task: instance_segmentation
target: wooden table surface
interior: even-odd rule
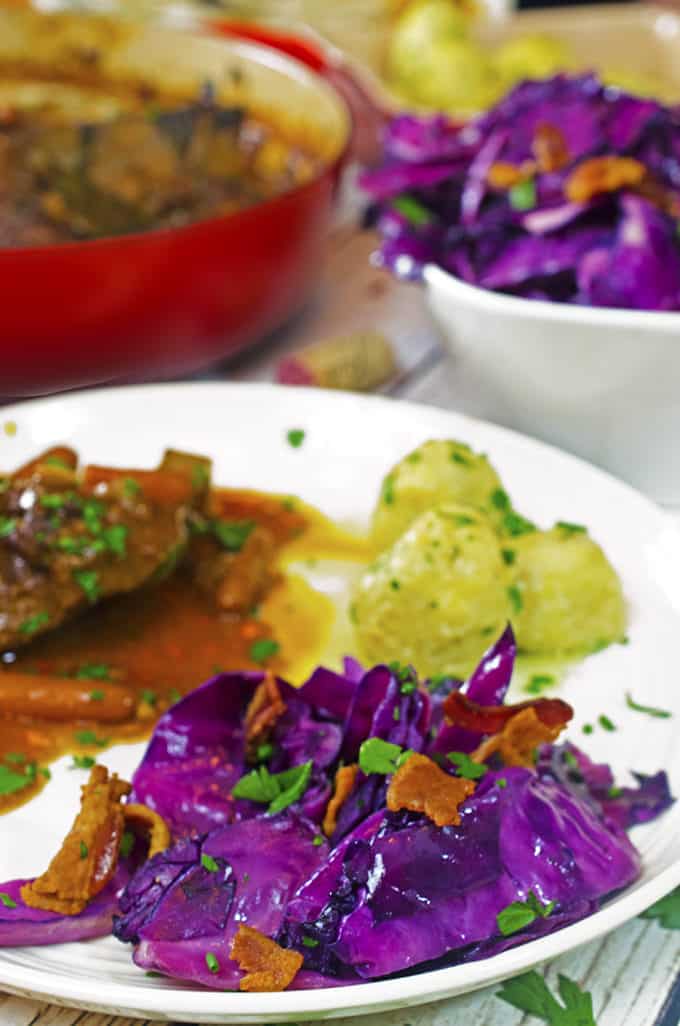
[[[386,391],[396,395],[465,412],[474,411],[474,392],[440,348],[437,331],[427,315],[423,293],[417,285],[399,284],[371,266],[368,259],[375,243],[372,235],[355,230],[350,216],[336,229],[323,280],[315,298],[301,317],[246,357],[210,373],[209,377],[236,380],[272,380],[274,367],[280,356],[312,341],[362,329],[380,329],[395,343],[403,371]],[[592,993],[597,1026],[677,1026],[680,1022],[680,931],[666,931],[652,921],[636,919],[607,936],[553,962],[546,968],[548,983],[554,983],[558,973],[566,974]],[[423,1007],[357,1019],[332,1020],[340,1026],[479,1026],[531,1026],[539,1021],[515,1011],[495,997],[495,987],[471,995]],[[143,1021],[73,1010],[0,994],[0,1026],[130,1026]]]

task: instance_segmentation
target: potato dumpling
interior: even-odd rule
[[[493,500],[494,495],[504,494],[499,477],[485,456],[475,453],[464,443],[446,440],[431,440],[418,447],[393,467],[383,481],[380,494],[372,519],[372,540],[378,551],[385,549],[400,537],[421,513],[444,503],[462,503],[492,513],[497,513]]]
[[[623,638],[626,627],[626,607],[619,578],[599,545],[591,539],[583,526],[563,523],[547,531],[531,532],[505,542],[506,558],[513,558],[514,584],[510,590],[515,608],[512,619],[520,650],[530,653],[570,653],[592,651]]]
[[[439,506],[420,515],[392,547],[383,552],[362,577],[354,593],[351,611],[360,653],[368,663],[396,661],[413,664],[422,677],[447,672],[466,673],[505,626],[511,611],[509,571],[502,556],[498,538],[486,516],[468,506],[453,503]]]

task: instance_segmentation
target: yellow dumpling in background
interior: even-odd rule
[[[449,672],[461,674],[468,672],[491,642],[502,632],[510,616],[509,575],[497,534],[486,516],[468,505],[448,503],[419,515],[406,532],[366,570],[355,591],[351,611],[360,656],[369,663],[398,661],[412,664],[422,677]]]
[[[520,650],[537,654],[564,654],[588,652],[622,639],[626,629],[626,608],[620,580],[601,548],[584,529],[576,525],[565,524],[546,531],[535,531],[514,539],[512,543],[515,605],[512,621]]]
[[[392,468],[383,481],[380,494],[372,519],[372,540],[377,550],[381,551],[398,539],[421,513],[444,503],[463,503],[493,515],[495,511],[492,497],[502,487],[498,475],[485,456],[474,452],[464,443],[447,440],[430,440],[411,452]]]

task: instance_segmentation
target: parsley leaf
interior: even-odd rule
[[[523,607],[523,602],[521,590],[517,585],[512,585],[507,588],[507,595],[510,601],[514,613],[520,613]]]
[[[110,680],[110,666],[107,664],[86,663],[79,667],[75,675],[77,679],[96,680]]]
[[[579,534],[587,533],[587,528],[584,526],[579,524],[563,521],[557,521],[555,526],[564,534],[568,536]]]
[[[525,691],[530,694],[539,695],[547,688],[554,686],[556,682],[555,677],[549,674],[533,674],[530,678],[525,687]]]
[[[304,443],[306,432],[302,429],[292,429],[287,432],[286,438],[290,446],[294,448],[298,448]]]
[[[135,846],[136,840],[135,835],[130,831],[125,831],[122,836],[119,851],[122,858],[128,857],[132,852]]]
[[[541,1019],[550,1026],[596,1026],[592,1006],[592,998],[590,994],[581,990],[575,982],[560,974],[558,980],[558,989],[564,1005],[560,1004],[552,994],[545,981],[535,970],[505,981],[496,995],[499,999],[522,1011]]]
[[[95,689],[91,691],[89,696],[92,701],[103,701],[105,698],[105,692],[100,689]]]
[[[526,901],[519,901],[513,902],[501,911],[497,917],[497,923],[499,930],[503,936],[509,936],[521,930],[539,918],[547,918],[556,905],[553,901],[543,905],[536,896],[533,891],[529,891]]]
[[[432,222],[433,216],[427,208],[407,193],[392,199],[391,206],[412,224],[416,226],[422,226]]]
[[[213,873],[218,872],[219,868],[218,864],[213,857],[205,853],[201,854],[201,864],[208,872]]]
[[[280,647],[279,643],[271,639],[262,638],[255,641],[250,648],[249,654],[252,661],[259,664],[264,662],[278,653]]]
[[[359,751],[359,766],[363,773],[388,775],[394,773],[397,768],[397,759],[403,754],[400,746],[375,737],[364,740]]]
[[[127,550],[127,539],[128,529],[125,525],[117,524],[106,528],[103,532],[102,537],[108,549],[113,553],[122,558],[126,556]]]
[[[88,857],[89,851],[88,847],[85,842],[81,840],[79,846],[80,859],[85,859]]]
[[[99,597],[99,576],[97,572],[93,570],[74,570],[73,577],[76,582],[81,588],[85,594],[88,600],[92,603],[96,602]]]
[[[612,732],[616,730],[616,726],[610,718],[607,715],[603,714],[598,717],[598,721],[601,727],[606,730]]]
[[[6,538],[12,534],[16,526],[16,519],[4,517],[0,517],[0,538]]]
[[[92,730],[85,730],[76,732],[74,736],[77,743],[83,745],[93,745],[99,747],[105,747],[109,742],[111,738],[99,738]]]
[[[502,526],[504,532],[513,537],[520,536],[524,534],[533,532],[537,529],[533,523],[516,512],[510,509],[503,517]]]
[[[648,706],[640,704],[634,701],[630,692],[626,692],[626,703],[629,708],[635,711],[646,714],[653,717],[665,719],[672,717],[672,713],[668,711],[655,707]]]
[[[234,552],[240,551],[255,526],[254,521],[230,522],[219,520],[212,521],[212,531],[214,535],[220,543],[227,551]]]
[[[69,769],[89,769],[95,765],[96,761],[92,756],[86,755],[72,755],[73,763]]]
[[[40,612],[28,618],[20,624],[19,631],[23,634],[31,635],[49,622],[49,614],[46,612]]]
[[[16,793],[27,787],[31,781],[32,777],[25,772],[19,773],[8,768],[7,766],[0,764],[0,796],[8,795]]]
[[[512,208],[519,211],[525,211],[533,209],[536,205],[537,199],[536,186],[533,180],[529,179],[518,183],[511,187],[508,192],[508,196],[509,202]]]
[[[17,903],[5,892],[0,892],[0,903],[5,907],[9,909],[17,909]]]
[[[661,926],[667,929],[680,930],[680,887],[679,887],[662,898],[641,914],[641,918],[652,919],[657,919]]]
[[[476,780],[481,778],[487,772],[488,768],[485,764],[476,762],[466,753],[454,751],[446,754],[446,758],[457,767],[458,776],[471,780]]]
[[[207,966],[211,973],[215,974],[219,972],[220,968],[219,962],[217,958],[213,952],[208,951],[205,956],[205,961]]]
[[[262,803],[268,803],[268,813],[272,814],[281,811],[298,800],[306,791],[311,775],[313,764],[311,760],[303,764],[277,774],[270,774],[265,766],[261,766],[241,778],[232,789],[232,796]]]

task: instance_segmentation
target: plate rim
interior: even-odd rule
[[[345,986],[258,995],[257,1006],[253,1008],[253,995],[230,991],[213,991],[187,987],[157,986],[138,987],[136,983],[87,977],[51,975],[50,969],[16,965],[4,957],[4,951],[40,951],[39,947],[0,950],[0,986],[11,993],[39,998],[74,1007],[92,1008],[114,1014],[149,1015],[191,1016],[195,1022],[282,1022],[286,1017],[323,1015],[330,1018],[366,1014],[438,1000],[490,986],[602,936],[630,920],[680,884],[680,860],[651,879],[635,886],[590,916],[558,931],[491,957],[457,966],[422,972],[388,981],[373,981]],[[13,403],[2,408],[0,419],[20,422],[35,409],[62,405],[95,404],[104,395],[108,400],[147,393],[169,396],[211,391],[249,393],[265,403],[283,392],[300,397],[300,411],[319,402],[373,406],[376,411],[396,406],[469,424],[472,432],[478,427],[541,450],[546,457],[566,460],[578,471],[594,474],[609,486],[622,491],[646,516],[655,518],[661,527],[677,529],[669,514],[637,489],[599,467],[554,446],[517,431],[453,410],[407,399],[339,392],[258,382],[231,382],[209,381],[127,385],[83,390]],[[105,981],[106,1001],[100,997]]]

